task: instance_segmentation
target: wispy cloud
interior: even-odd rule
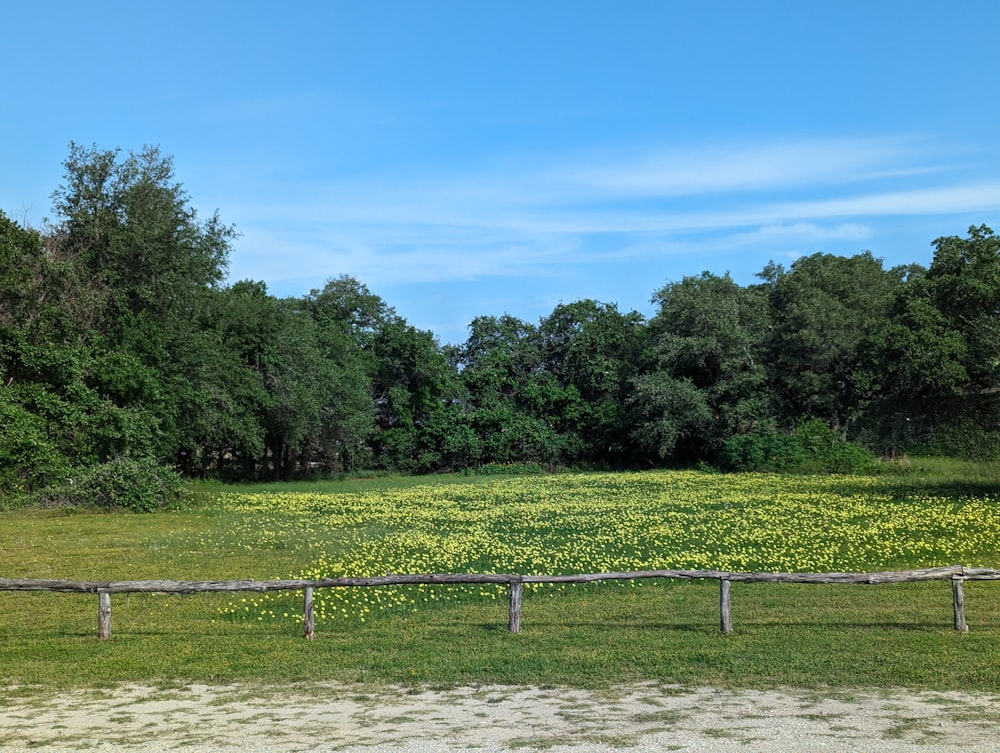
[[[800,216],[819,217],[948,214],[965,212],[996,211],[1000,208],[1000,182],[977,182],[957,185],[950,185],[840,197],[815,201],[802,201],[774,207],[776,211],[786,211]]]
[[[616,254],[634,254],[653,249],[697,247],[707,241],[737,247],[814,248],[828,242],[867,240],[877,218],[1000,210],[1000,182],[979,182],[948,174],[925,146],[907,138],[809,141],[691,150],[652,150],[628,157],[552,158],[545,164],[512,163],[503,168],[430,178],[404,176],[340,184],[330,183],[302,187],[279,203],[242,206],[236,220],[244,234],[233,273],[275,280],[349,273],[367,281],[393,284],[546,274],[563,263],[587,263]]]
[[[836,240],[863,240],[872,234],[871,228],[861,224],[847,223],[826,226],[814,223],[799,222],[786,225],[765,225],[747,232],[730,235],[729,240],[736,245],[748,245],[762,243],[787,242],[808,242],[812,243]]]
[[[933,167],[914,168],[898,164],[906,156],[908,139],[872,139],[860,140],[834,139],[785,142],[742,147],[724,146],[690,149],[655,150],[648,154],[625,157],[608,164],[590,165],[565,171],[565,177],[572,182],[598,192],[635,196],[684,196],[695,194],[794,188],[804,186],[848,182],[934,171]]]

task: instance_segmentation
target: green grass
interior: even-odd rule
[[[296,628],[278,623],[220,624],[211,620],[223,596],[115,596],[113,638],[105,643],[95,639],[96,597],[58,594],[5,594],[2,601],[4,616],[0,637],[0,662],[6,684],[60,688],[113,685],[120,683],[286,683],[328,681],[349,683],[520,684],[592,687],[642,680],[697,686],[744,687],[866,687],[877,686],[998,691],[995,652],[1000,614],[988,584],[970,585],[967,605],[981,622],[965,637],[951,631],[948,584],[914,584],[875,588],[755,585],[734,586],[735,635],[721,636],[717,628],[717,589],[707,584],[681,584],[662,588],[593,589],[565,598],[532,600],[525,604],[522,634],[507,634],[505,609],[500,605],[454,605],[405,617],[394,616],[345,629],[321,629],[313,642],[304,641]]]
[[[913,457],[904,456],[897,460],[885,462],[881,469],[888,473],[897,473],[910,484],[928,486],[965,487],[971,486],[994,491],[1000,490],[1000,459],[988,461],[977,461],[935,456]]]
[[[295,594],[254,602],[250,595],[204,594],[184,597],[144,594],[113,596],[112,639],[96,640],[97,595],[0,592],[0,685],[42,690],[110,686],[129,681],[168,686],[191,683],[283,683],[522,684],[599,688],[635,680],[726,687],[889,687],[1000,691],[994,651],[1000,636],[1000,584],[966,583],[967,636],[951,630],[951,587],[945,582],[868,587],[732,584],[734,635],[719,634],[718,583],[657,582],[540,589],[526,594],[520,635],[508,635],[506,593],[501,587],[452,591],[411,588],[406,602],[364,612],[359,591],[335,603],[339,612],[318,622],[316,641],[302,640]],[[142,515],[27,509],[0,514],[0,577],[91,579],[271,579],[327,569],[328,574],[371,574],[336,570],[390,568],[381,554],[415,559],[390,565],[394,572],[437,570],[436,565],[500,571],[610,569],[610,565],[729,566],[734,559],[765,569],[823,569],[814,565],[849,564],[845,569],[884,569],[949,564],[1000,567],[994,470],[930,464],[901,476],[814,479],[702,474],[601,474],[523,479],[383,479],[261,488],[203,487],[200,502],[185,510]]]

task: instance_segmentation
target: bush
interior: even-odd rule
[[[818,418],[800,424],[792,434],[777,431],[737,435],[724,442],[720,455],[720,463],[725,470],[812,473],[862,473],[872,471],[876,462],[873,455],[863,448],[844,439]]]
[[[10,399],[8,393],[0,393],[0,426],[4,427],[0,435],[0,487],[8,494],[16,495],[30,492],[61,480],[69,469],[70,463],[49,436],[45,420]]]
[[[475,470],[476,475],[490,476],[503,475],[527,475],[540,474],[544,472],[542,465],[536,462],[510,462],[506,463],[490,463],[482,465]]]
[[[988,430],[968,419],[961,419],[954,424],[937,426],[931,433],[930,439],[921,443],[912,443],[907,446],[907,452],[920,455],[941,456],[980,461],[986,461],[1000,458],[1000,432]]]
[[[159,464],[151,458],[136,459],[128,457],[122,457],[81,471],[66,483],[56,489],[42,493],[43,500],[50,504],[77,506],[94,506],[109,510],[129,510],[137,512],[147,512],[162,508],[179,499],[182,487],[181,476],[173,469]]]
[[[801,446],[790,435],[778,432],[768,432],[736,435],[725,442],[720,453],[720,464],[725,470],[740,471],[783,471],[802,464],[806,458]]]

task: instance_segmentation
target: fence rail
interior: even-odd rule
[[[716,580],[720,581],[720,629],[725,635],[733,632],[731,594],[731,583],[763,583],[877,585],[941,580],[951,582],[955,631],[968,633],[965,616],[963,583],[968,580],[1000,580],[1000,570],[955,565],[917,570],[858,573],[748,573],[711,570],[654,570],[564,575],[464,574],[419,574],[263,581],[249,580],[203,581],[142,580],[120,581],[85,581],[30,579],[0,579],[0,591],[39,591],[99,594],[98,637],[105,640],[111,636],[111,593],[150,593],[187,594],[217,592],[258,592],[300,590],[304,593],[304,636],[310,640],[314,637],[313,595],[316,588],[372,587],[416,584],[425,585],[488,584],[508,585],[509,590],[509,632],[520,633],[523,584],[573,584],[615,580],[651,579]]]

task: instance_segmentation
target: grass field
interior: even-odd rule
[[[1000,638],[1000,583],[966,583],[967,636],[952,630],[950,585],[945,582],[870,587],[733,584],[734,635],[719,635],[717,583],[653,582],[536,588],[526,593],[520,635],[506,633],[506,589],[497,586],[318,590],[316,641],[301,639],[300,594],[116,595],[111,641],[96,640],[96,595],[0,592],[0,685],[52,689],[134,682],[159,684],[237,682],[503,683],[597,687],[638,680],[724,687],[825,686],[1000,690],[995,646]],[[871,477],[728,475],[688,471],[632,474],[577,474],[512,478],[395,479],[256,487],[201,487],[196,501],[176,511],[139,515],[33,509],[0,513],[0,577],[87,579],[259,579],[425,572],[569,573],[643,569],[721,569],[745,571],[868,571],[951,565],[1000,568],[1000,487],[993,467],[921,464],[907,474]]]

